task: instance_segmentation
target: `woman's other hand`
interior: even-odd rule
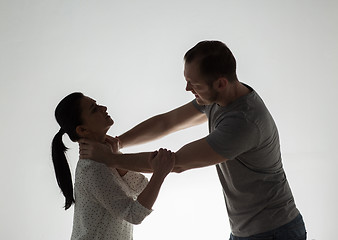
[[[160,148],[159,151],[156,151],[152,153],[149,160],[150,164],[153,169],[154,173],[159,174],[165,177],[166,176],[173,170],[175,163],[175,153],[174,153],[169,150]]]

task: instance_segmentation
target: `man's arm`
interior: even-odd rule
[[[196,109],[192,102],[188,103],[175,109],[166,113],[155,116],[144,121],[125,133],[118,137],[120,142],[120,148],[131,146],[144,143],[160,138],[176,131],[197,125],[207,121],[207,117],[202,113]]]
[[[173,132],[200,124],[206,121],[207,117],[202,113],[196,109],[192,102],[186,104],[169,112],[155,116],[143,122],[119,137],[120,143],[120,148],[143,143],[162,137]],[[80,139],[80,158],[89,158],[103,163],[110,167],[124,169],[139,172],[153,172],[148,160],[151,153],[147,152],[130,154],[112,154],[111,149],[103,144],[97,143],[84,139]],[[176,164],[173,172],[181,172],[192,168],[196,168],[208,166],[227,160],[215,152],[204,138],[185,145],[176,154]],[[109,145],[115,145],[111,143]]]
[[[90,140],[81,139],[79,144],[84,146],[80,152],[81,158],[87,158],[96,160],[105,164],[109,167],[124,169],[139,172],[152,172],[153,170],[148,160],[151,153],[147,152],[142,153],[124,154],[113,154],[110,148],[105,145],[89,141]],[[187,144],[176,152],[176,159],[175,166],[173,170],[175,172],[182,172],[190,169],[204,167],[212,165],[226,161],[227,159],[223,157],[214,151],[207,142],[205,137],[201,139]],[[93,154],[93,149],[96,152]]]
[[[173,171],[179,173],[191,169],[205,167],[217,164],[223,162],[227,161],[228,159],[222,156],[213,150],[206,140],[206,137],[192,142],[185,145],[180,149],[176,152],[176,162]]]

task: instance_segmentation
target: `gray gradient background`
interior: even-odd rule
[[[202,39],[217,39],[226,43],[232,50],[237,59],[239,79],[257,90],[270,110],[279,128],[284,165],[298,206],[304,217],[310,239],[333,239],[336,225],[337,209],[337,113],[338,1],[175,1],[138,1],[36,0],[30,1],[0,0],[0,104],[1,114],[0,135],[1,161],[0,239],[55,240],[68,239],[71,233],[73,209],[65,212],[62,208],[64,200],[56,184],[50,154],[50,142],[58,128],[53,116],[55,107],[59,100],[72,91],[81,91],[107,106],[115,124],[110,131],[110,135],[119,135],[150,116],[167,111],[193,99],[193,95],[184,91],[185,81],[183,77],[183,56],[186,51]],[[228,239],[230,230],[221,189],[214,166],[169,176],[154,207],[155,211],[140,225],[135,227],[134,239]],[[177,151],[183,144],[207,135],[207,124],[174,134],[153,143],[127,149],[123,152],[149,151],[164,147]],[[73,172],[77,159],[77,145],[65,138],[66,145],[71,148],[68,154]]]

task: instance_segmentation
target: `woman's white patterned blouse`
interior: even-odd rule
[[[140,224],[144,218],[149,215],[152,211],[142,206],[136,199],[146,186],[148,182],[147,178],[143,175],[139,173],[129,171],[122,178],[115,169],[111,169],[102,164],[86,159],[79,159],[76,169],[74,189],[75,195],[75,204],[73,225],[72,240],[109,240],[115,239],[122,240],[126,240],[133,239],[133,224]]]

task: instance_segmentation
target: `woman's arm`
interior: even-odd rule
[[[166,150],[160,149],[158,153],[156,152],[151,155],[150,159],[150,163],[154,170],[153,174],[147,186],[138,197],[137,200],[140,204],[148,209],[151,209],[157,197],[160,190],[162,184],[165,178],[172,170],[175,164],[175,154],[170,152]]]
[[[113,216],[124,219],[133,224],[140,224],[146,216],[150,214],[152,210],[151,209],[158,195],[161,186],[165,178],[172,169],[174,165],[175,158],[174,154],[169,151],[164,150],[160,150],[156,156],[152,154],[149,160],[150,164],[154,167],[154,173],[149,183],[136,200],[128,194],[126,193],[126,189],[120,184],[116,175],[111,173],[110,169],[98,164],[92,164],[82,171],[82,175],[81,188],[85,189],[86,194],[90,194],[93,198]],[[82,161],[90,161],[88,160],[79,160]]]
[[[149,180],[141,173],[132,171],[128,171],[122,178],[124,182],[128,185],[129,189],[133,192],[133,195],[138,196],[145,188],[148,184]]]

